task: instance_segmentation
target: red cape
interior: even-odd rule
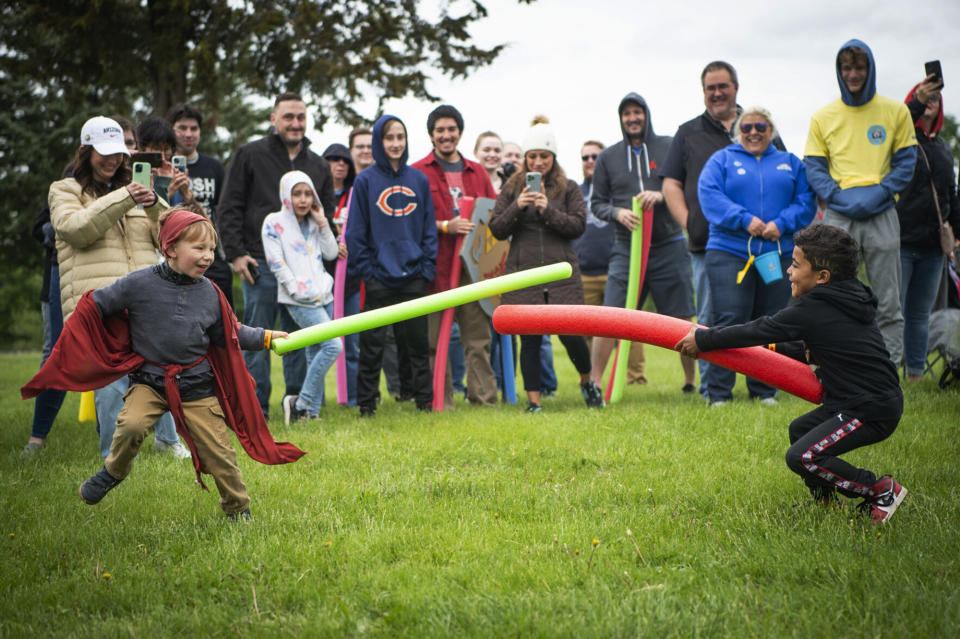
[[[96,390],[140,368],[145,362],[144,358],[131,350],[128,322],[124,313],[102,318],[91,295],[90,291],[82,296],[43,367],[21,390],[22,399],[28,399],[47,389],[82,391]],[[292,463],[306,453],[288,442],[276,442],[270,433],[254,391],[255,383],[245,365],[237,336],[237,321],[229,304],[219,288],[213,286],[219,295],[226,347],[210,346],[207,353],[215,378],[215,393],[224,412],[226,424],[236,435],[244,449],[251,458],[265,464]],[[198,481],[202,484],[199,473],[207,471],[200,464],[192,438],[186,428],[177,388],[171,377],[179,372],[180,367],[167,367],[167,398],[178,432],[191,450]]]

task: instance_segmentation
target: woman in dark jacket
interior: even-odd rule
[[[556,160],[556,140],[545,119],[538,116],[524,142],[525,155],[521,167],[504,185],[489,221],[489,228],[496,239],[512,238],[505,271],[510,273],[562,261],[570,262],[574,271],[570,278],[502,294],[501,304],[584,304],[580,273],[572,240],[584,233],[586,218],[585,203],[577,183],[568,179]],[[527,412],[540,412],[540,355],[541,335],[523,335],[521,339],[520,365],[529,404]],[[601,391],[590,379],[591,368],[589,350],[583,336],[561,336],[560,339],[580,376],[581,393],[589,407],[603,407]],[[527,172],[537,172],[543,177],[539,191],[533,190],[526,183]]]
[[[938,83],[929,79],[912,88],[905,101],[914,121],[918,144],[917,159],[912,180],[900,196],[896,205],[901,229],[901,302],[904,318],[904,364],[909,381],[918,381],[925,370],[930,316],[943,270],[945,256],[940,246],[939,217],[951,224],[955,235],[960,234],[960,204],[957,197],[952,155],[948,144],[937,135],[943,125],[943,106]]]

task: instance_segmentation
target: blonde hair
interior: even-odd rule
[[[753,106],[744,110],[736,120],[733,127],[734,131],[734,141],[740,144],[741,140],[740,124],[745,117],[749,115],[755,115],[763,118],[769,126],[771,134],[771,140],[776,134],[776,126],[769,111],[763,107],[757,106]]]

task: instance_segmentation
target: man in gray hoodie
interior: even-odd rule
[[[648,294],[652,295],[658,313],[690,320],[694,314],[691,264],[682,229],[666,207],[657,168],[664,163],[672,138],[654,134],[648,106],[639,94],[631,92],[622,99],[618,107],[623,140],[605,149],[598,157],[594,170],[591,209],[597,218],[615,223],[615,242],[608,269],[608,276],[603,305],[624,308],[630,260],[630,239],[632,230],[642,224],[642,219],[631,211],[634,196],[639,197],[648,215],[652,209],[653,223],[648,261],[637,308],[642,308]],[[592,380],[598,385],[616,340],[598,337],[593,340],[592,357]],[[695,369],[694,360],[681,355],[684,378],[683,393],[694,392]]]

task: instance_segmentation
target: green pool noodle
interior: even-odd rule
[[[642,264],[643,226],[642,221],[644,213],[642,209],[641,200],[634,196],[632,203],[633,213],[639,216],[640,220],[631,233],[630,252],[630,260],[625,308],[630,309],[636,309],[639,296],[639,283]],[[612,403],[619,402],[622,398],[625,385],[629,360],[630,340],[619,340],[619,355],[616,359],[613,386],[610,399]]]
[[[282,354],[333,338],[356,333],[402,321],[507,292],[571,277],[573,268],[569,262],[559,262],[490,279],[393,305],[334,320],[292,332],[287,338],[279,337],[273,340],[272,347],[275,352]]]

